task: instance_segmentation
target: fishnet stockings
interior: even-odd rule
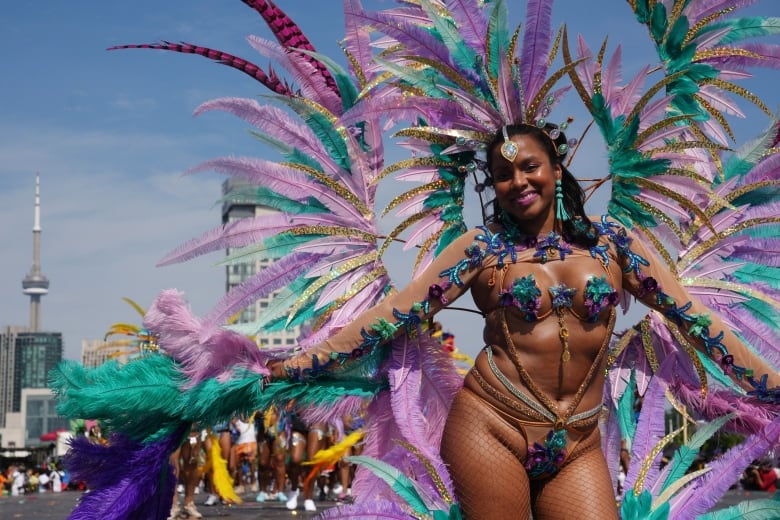
[[[462,389],[455,398],[445,427],[441,449],[442,457],[448,465],[464,517],[469,520],[527,520],[533,511],[533,520],[559,520],[573,518],[580,520],[608,520],[617,518],[615,499],[605,461],[600,450],[597,429],[575,447],[563,469],[551,479],[530,481],[523,465],[526,452],[526,441],[521,432],[506,422],[468,389]]]

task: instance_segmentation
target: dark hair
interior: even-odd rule
[[[571,219],[560,223],[561,228],[560,232],[567,241],[590,247],[598,243],[598,236],[594,231],[591,223],[584,210],[585,193],[579,183],[573,175],[565,166],[563,162],[567,154],[568,150],[558,154],[558,147],[567,144],[567,139],[562,131],[554,142],[547,132],[557,128],[555,124],[547,123],[543,130],[535,125],[523,124],[506,125],[507,136],[524,135],[532,137],[541,145],[553,165],[559,165],[562,171],[561,181],[564,207]],[[503,130],[499,128],[487,148],[487,175],[492,176],[492,169],[493,151],[504,142]],[[497,222],[500,207],[496,198],[486,204],[493,212],[486,219],[490,222]],[[492,177],[486,185],[492,185]]]

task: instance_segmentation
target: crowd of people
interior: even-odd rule
[[[0,472],[0,490],[4,495],[19,496],[27,494],[52,492],[59,493],[68,488],[70,481],[67,471],[55,463],[28,468],[20,464],[12,464],[4,471]]]
[[[301,504],[306,511],[313,512],[317,510],[316,501],[326,500],[348,502],[352,500],[351,487],[355,466],[342,458],[332,465],[321,468],[310,464],[316,454],[341,442],[350,433],[360,429],[362,422],[361,417],[349,417],[335,424],[317,423],[309,426],[291,403],[287,408],[259,411],[248,417],[234,417],[229,421],[206,428],[193,427],[189,437],[170,458],[179,482],[169,518],[202,518],[195,502],[195,495],[202,490],[207,495],[201,505],[206,506],[233,502],[236,498],[245,499],[247,495],[257,502],[284,502],[288,510],[295,511]],[[220,460],[226,462],[234,494],[221,492],[215,481],[215,467]],[[361,448],[359,443],[341,448],[340,455],[358,454]]]

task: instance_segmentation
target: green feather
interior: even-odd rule
[[[780,268],[770,266],[760,265],[750,263],[742,266],[733,273],[739,281],[747,285],[757,282],[761,282],[767,284],[773,288],[780,289]]]
[[[182,379],[170,357],[160,354],[151,354],[121,365],[115,361],[109,361],[96,368],[88,369],[73,361],[64,361],[50,372],[49,386],[59,399],[57,412],[64,417],[100,420],[108,430],[121,430],[133,439],[149,441],[159,439],[176,429],[181,419],[175,416],[176,403],[179,398],[179,389]]]
[[[621,437],[629,441],[634,438],[636,427],[635,411],[634,406],[636,386],[635,375],[634,369],[632,370],[630,376],[627,386],[620,398],[618,402],[618,422],[621,432]],[[632,447],[629,444],[628,449]]]
[[[350,170],[350,164],[348,152],[345,141],[328,118],[320,112],[309,105],[299,98],[278,95],[274,96],[266,95],[265,97],[274,99],[289,106],[295,113],[299,115],[319,139],[335,163],[346,170]]]
[[[656,43],[660,44],[663,40],[668,26],[667,23],[667,14],[666,9],[663,3],[657,2],[654,7],[651,16],[649,28],[652,36]]]
[[[417,513],[421,515],[427,515],[431,512],[422,498],[419,486],[400,471],[393,466],[371,457],[363,456],[350,456],[345,458],[347,461],[362,465],[384,481]]]
[[[323,170],[319,163],[309,156],[281,141],[256,131],[249,131],[250,135],[276,149],[290,162],[304,165],[314,169],[314,170],[322,172]]]
[[[780,493],[775,493],[772,498],[752,500],[745,500],[733,506],[704,514],[697,517],[697,520],[777,520],[780,516]]]
[[[726,28],[728,29],[717,43],[721,45],[724,45],[746,39],[780,34],[780,18],[776,17],[745,17],[727,20],[721,20],[711,23],[701,33],[716,31]]]
[[[420,3],[423,8],[432,22],[438,36],[448,49],[453,60],[461,69],[470,70],[474,65],[476,55],[472,49],[466,45],[452,19],[441,15],[437,8],[433,7],[429,0],[421,0]]]
[[[354,106],[358,96],[358,92],[352,79],[347,72],[341,65],[329,57],[316,52],[298,48],[296,51],[313,57],[322,63],[326,66],[336,82],[342,101],[342,108],[345,112]]]
[[[686,444],[678,448],[669,464],[669,472],[661,489],[662,492],[680,478],[684,476],[697,456],[702,445],[724,425],[729,420],[735,415],[731,414],[726,416],[718,418],[702,426],[698,426],[696,433],[692,436]]]
[[[489,55],[489,59],[488,63],[489,67],[488,73],[492,78],[496,78],[500,77],[499,70],[499,65],[500,61],[505,59],[505,54],[508,48],[509,42],[509,38],[507,26],[507,9],[503,0],[497,0],[490,15],[488,22],[488,35],[489,39],[486,43],[486,48]]]

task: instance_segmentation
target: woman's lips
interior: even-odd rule
[[[515,197],[514,202],[518,205],[522,206],[526,206],[532,204],[539,196],[537,192],[533,191],[528,191],[530,192],[525,192]]]

